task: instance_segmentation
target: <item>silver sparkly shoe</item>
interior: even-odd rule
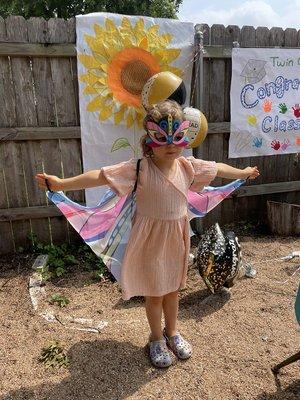
[[[163,334],[166,340],[166,342],[168,346],[178,358],[184,360],[189,358],[192,354],[192,348],[191,346],[179,333],[171,337],[168,337],[164,328],[163,333]]]
[[[163,337],[163,339],[155,341],[149,341],[148,345],[149,355],[152,364],[156,367],[161,368],[165,368],[169,367],[172,363],[172,359],[167,346],[166,341]]]

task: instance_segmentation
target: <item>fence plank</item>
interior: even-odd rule
[[[11,77],[13,85],[16,112],[14,125],[31,126],[36,124],[35,104],[31,69],[29,59],[15,57],[10,60],[11,72]],[[21,207],[28,206],[28,194],[26,186],[23,161],[22,156],[22,149],[27,144],[21,143],[7,142],[4,147],[5,157],[5,174],[7,186],[10,207]],[[6,24],[7,38],[10,42],[27,41],[27,26],[26,21],[23,17],[17,16],[9,16],[5,21]],[[14,239],[16,248],[20,246],[27,247],[31,242],[30,238],[31,230],[30,220],[16,221],[12,223]],[[10,98],[6,100],[10,103]]]
[[[30,219],[32,220],[44,218],[46,221],[50,217],[62,216],[62,214],[56,206],[52,205],[47,205],[45,206],[40,206],[20,207],[16,208],[0,209],[0,221],[13,221],[26,219]]]
[[[210,87],[209,106],[209,122],[219,122],[224,121],[225,93],[224,90],[220,90],[220,87],[224,89],[225,79],[225,59],[212,59],[210,66],[210,72],[209,83]],[[222,134],[215,134],[207,137],[208,153],[208,160],[212,161],[221,162],[223,157],[223,139]],[[211,44],[214,45],[224,45],[225,41],[225,27],[222,25],[213,25],[210,30]],[[221,207],[217,207],[207,215],[204,221],[204,226],[207,227],[213,223],[221,220],[221,213],[222,215]],[[222,179],[217,177],[214,181],[214,185],[222,185]]]
[[[54,88],[57,116],[57,126],[73,126],[79,124],[79,119],[78,108],[76,105],[76,92],[74,86],[74,68],[70,59],[54,58],[51,59],[51,65]],[[80,146],[77,141],[72,139],[67,141],[62,139],[60,145],[62,164],[62,173],[64,177],[77,175],[82,172],[80,152]],[[74,40],[75,30],[75,19],[67,21],[61,19],[49,19],[50,37],[52,43],[67,43]],[[83,201],[83,191],[69,191],[68,196],[77,201]],[[73,235],[74,240],[74,230],[69,225],[68,230],[68,236]]]
[[[61,140],[61,146],[63,163],[64,173],[65,176],[74,176],[83,173],[82,158],[81,141],[73,139],[75,140]],[[74,124],[80,124],[79,109],[79,94],[77,70],[77,60],[73,58],[69,58],[70,66],[70,88],[72,86],[72,96],[74,100],[72,104],[74,113]],[[71,43],[76,41],[76,25],[75,18],[72,18],[67,21],[67,30],[68,34],[67,39]],[[69,192],[68,195],[75,201],[81,203],[85,203],[85,195],[84,190]],[[70,241],[75,242],[82,241],[82,240],[75,230],[68,224]]]
[[[200,93],[202,96],[202,111],[205,115],[209,122],[209,93],[210,88],[209,83],[209,78],[210,60],[205,59],[207,60],[203,60],[203,87],[200,87],[200,76],[199,74],[195,84],[199,87],[195,88],[196,97],[195,95],[195,103],[192,104],[197,108],[201,109],[200,98]],[[193,152],[196,157],[202,159],[207,160],[208,156],[208,139],[204,139],[206,140],[199,146]],[[208,45],[210,40],[210,27],[206,24],[200,24],[200,28],[203,35],[203,45]],[[202,218],[197,218],[194,226],[193,227],[198,233],[202,233],[204,229],[204,222]],[[198,74],[201,71],[197,71]]]
[[[225,69],[224,92],[225,97],[224,104],[224,121],[229,121],[230,121],[230,99],[231,77],[232,63],[231,58],[225,60]],[[227,202],[220,205],[221,209],[221,218],[222,224],[226,224],[231,223],[235,221],[235,216],[236,198],[230,198]],[[225,46],[233,46],[234,42],[240,42],[240,28],[235,25],[229,25],[225,30]],[[229,133],[226,133],[223,137],[223,153],[222,162],[230,165],[236,168],[236,159],[228,159],[229,141]],[[226,181],[222,179],[222,184],[226,184]],[[230,123],[228,122],[228,126]]]
[[[286,171],[286,180],[291,181],[300,179],[300,164],[299,153],[295,154],[286,155],[286,161],[285,165]],[[295,46],[300,47],[300,30],[299,33],[299,37],[297,30],[288,28],[284,32],[284,46],[288,47]],[[290,193],[283,197],[283,201],[290,203],[300,203],[299,193]]]
[[[41,89],[40,100],[46,112],[43,118],[44,124],[57,127],[61,125],[59,122],[60,104],[58,101],[59,94],[64,88],[63,82],[60,83],[62,87],[58,89],[57,78],[57,69],[53,67],[52,59],[46,58],[42,61],[45,66],[45,73],[48,78],[48,83],[44,82],[42,76],[38,76]],[[43,156],[45,172],[62,177],[63,175],[62,162],[61,155],[60,140],[52,140],[50,139],[41,141],[41,147]],[[66,220],[61,217],[54,217],[49,219],[50,223],[51,236],[52,242],[56,244],[63,243],[68,241],[68,229]],[[45,40],[52,43],[61,43],[57,38],[61,33],[57,31],[57,25],[61,24],[61,19],[50,19],[45,26]],[[62,42],[64,42],[63,37],[62,35]]]
[[[68,139],[80,139],[80,126],[64,127],[44,127],[24,127],[4,128],[0,128],[0,140],[5,141],[20,141],[28,140],[32,141],[37,140],[45,140]],[[43,119],[48,112],[46,111]],[[225,126],[220,129],[226,129]],[[212,128],[216,130],[216,127]],[[44,104],[44,109],[46,108]]]
[[[15,250],[12,226],[11,222],[0,222],[0,254],[4,254],[13,252]],[[6,186],[5,177],[4,164],[3,166],[4,158],[4,146],[0,142],[0,209],[9,209],[9,205]],[[1,66],[1,59],[0,61],[0,68]],[[1,212],[0,214],[0,221],[1,219]]]
[[[51,63],[52,77],[53,81],[55,98],[57,122],[57,126],[72,126],[76,120],[76,114],[75,97],[73,83],[73,79],[71,75],[70,60],[56,57],[51,57]],[[51,18],[48,22],[50,39],[52,43],[68,43],[68,22],[59,18]]]
[[[76,119],[78,122],[78,126],[80,122],[79,100],[79,84],[78,79],[77,58],[75,57],[70,57],[71,71],[72,80],[74,91],[74,101],[75,107]],[[67,21],[68,31],[68,39],[69,41],[72,45],[76,43],[76,20],[74,16],[73,18],[71,18]]]
[[[39,189],[34,179],[36,173],[43,171],[43,157],[40,141],[25,141],[22,146],[22,154],[27,191],[28,191],[28,206],[41,206],[47,204],[45,192]],[[44,86],[46,86],[46,90],[51,93],[51,89],[49,85],[49,74],[45,60],[41,59],[36,60],[34,58],[31,62],[31,69],[35,100],[35,106],[30,112],[34,113],[36,118],[35,125],[43,125],[49,116],[48,106],[44,103],[47,96],[44,96]],[[38,42],[42,42],[46,40],[46,21],[42,18],[30,18],[27,22],[27,37],[29,42],[33,43]],[[51,242],[49,220],[44,218],[39,219],[32,219],[31,224],[32,232],[35,236],[38,242],[46,244]],[[53,120],[53,112],[52,117]]]
[[[33,57],[37,58],[42,57],[42,58],[58,57],[72,57],[76,58],[76,49],[75,44],[71,45],[58,44],[56,45],[49,45],[48,43],[42,44],[15,43],[14,43],[6,42],[8,43],[0,43],[0,56],[9,56],[21,58]]]
[[[242,186],[231,196],[235,197],[256,196],[277,193],[287,193],[300,191],[300,180],[296,181],[267,183],[255,185]]]
[[[65,177],[74,176],[82,173],[81,150],[81,145],[76,139],[60,140],[63,165],[63,172]],[[71,58],[68,64],[65,65],[67,78],[69,83],[68,88],[69,92],[66,93],[65,99],[69,97],[73,99],[73,101],[66,101],[71,110],[71,115],[73,115],[72,125],[79,125],[79,112],[76,103],[78,103],[78,89],[77,93],[75,88],[77,85],[77,70],[74,69]],[[75,33],[75,18],[66,21],[67,35],[67,40],[71,42],[74,41]],[[83,191],[70,191],[68,194],[72,199],[79,202],[83,202],[84,198],[83,195]]]
[[[0,57],[0,93],[5,93],[6,96],[0,95],[0,127],[5,126],[12,126],[15,121],[15,112],[14,99],[10,76],[10,69],[8,57]],[[2,222],[0,225],[0,254],[10,253],[15,250],[12,227],[10,222]],[[0,142],[0,208],[8,208],[9,204],[5,179],[4,160],[4,150],[5,144]],[[0,40],[6,40],[6,32],[5,21],[0,16]]]

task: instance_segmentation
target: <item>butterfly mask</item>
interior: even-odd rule
[[[148,136],[146,140],[146,144],[151,147],[156,147],[165,145],[172,144],[182,147],[186,147],[190,141],[187,135],[190,123],[191,122],[187,121],[173,120],[172,116],[169,114],[167,118],[163,118],[157,123],[150,121],[146,122],[146,127]]]

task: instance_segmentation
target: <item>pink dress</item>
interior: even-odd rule
[[[134,296],[161,296],[184,287],[186,282],[190,246],[189,223],[187,212],[187,194],[189,189],[199,192],[215,178],[217,171],[216,163],[205,161],[191,157],[179,157],[176,161],[176,167],[174,175],[170,178],[166,177],[150,158],[143,158],[141,162],[136,195],[136,212],[130,236],[124,256],[121,272],[122,297],[125,301]],[[119,164],[102,168],[102,172],[108,181],[110,186],[118,195],[122,196],[131,192],[134,186],[136,178],[136,165],[137,161],[133,159]]]

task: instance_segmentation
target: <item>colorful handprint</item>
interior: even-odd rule
[[[272,109],[272,102],[269,100],[265,100],[263,103],[263,110],[266,112],[270,112]]]
[[[279,150],[281,146],[280,142],[277,140],[273,140],[271,143],[271,147],[275,150]]]
[[[253,146],[257,148],[263,147],[262,146],[262,144],[263,140],[264,139],[260,138],[257,137],[253,139]]]
[[[296,118],[300,118],[300,106],[299,104],[295,104],[295,107],[292,107],[293,111],[294,109],[294,115]]]
[[[282,150],[286,150],[291,144],[289,140],[288,139],[284,139],[284,140],[281,144],[281,148]]]
[[[285,114],[286,113],[288,109],[285,103],[280,103],[279,105],[279,109],[280,109],[279,113]]]
[[[252,114],[247,116],[247,120],[248,124],[253,126],[257,124],[257,117],[254,115]]]

